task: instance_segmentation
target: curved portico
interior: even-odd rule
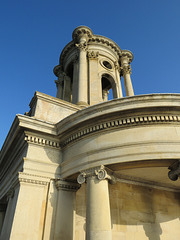
[[[128,169],[131,162],[133,167],[138,166],[144,167],[149,160],[149,167],[159,166],[167,167],[176,160],[180,158],[180,151],[178,147],[180,126],[179,105],[180,97],[178,94],[154,94],[150,95],[144,95],[121,99],[113,100],[109,102],[99,104],[82,110],[65,119],[57,124],[63,150],[63,161],[61,165],[61,172],[63,177],[65,177],[78,173],[80,170],[101,165],[105,165],[112,166],[113,169],[121,169],[121,164],[124,169],[127,162]],[[73,151],[73,158],[71,155]]]

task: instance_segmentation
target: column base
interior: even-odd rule
[[[101,239],[106,240],[112,240],[112,232],[110,231],[95,231],[93,232],[93,231],[91,232],[86,236],[87,240],[103,240]]]
[[[85,102],[81,101],[79,102],[77,102],[76,105],[78,105],[82,107],[88,107],[90,105]]]

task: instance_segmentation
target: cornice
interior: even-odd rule
[[[91,45],[96,44],[100,44],[105,46],[109,48],[115,52],[116,52],[116,53],[119,57],[121,56],[121,52],[122,52],[120,47],[112,40],[106,37],[98,35],[94,35],[88,40],[88,44]]]
[[[19,172],[17,176],[12,180],[12,188],[14,188],[18,185],[22,183],[26,183],[33,184],[42,185],[44,186],[49,184],[50,180],[49,178],[37,175],[30,174],[22,172]]]
[[[43,136],[45,137],[39,136],[29,132],[25,132],[25,137],[24,139],[27,143],[31,143],[36,144],[42,146],[46,146],[57,149],[60,149],[60,146],[59,141],[54,139],[50,138]]]
[[[62,137],[65,132],[69,132],[71,128],[73,129],[80,124],[82,129],[83,123],[88,122],[92,122],[95,118],[97,119],[106,118],[114,115],[115,117],[123,114],[124,116],[127,111],[129,116],[130,112],[136,114],[136,116],[142,113],[142,116],[146,114],[148,115],[152,114],[149,112],[152,111],[156,113],[156,115],[166,114],[172,115],[178,113],[179,115],[180,107],[180,94],[148,94],[146,95],[139,95],[121,98],[115,99],[109,101],[96,104],[97,105],[90,106],[75,113],[67,117],[56,124],[57,128],[57,134]]]
[[[47,177],[42,176],[33,174],[29,174],[24,172],[17,172],[19,173],[13,176],[12,176],[3,183],[3,185],[1,185],[0,194],[0,198],[4,197],[5,195],[7,198],[11,198],[15,195],[14,194],[15,189],[19,187],[21,183],[22,184],[30,184],[42,186],[47,186],[49,183],[51,179]]]
[[[103,121],[100,123],[96,123],[93,125],[84,128],[84,129],[75,132],[66,138],[65,139],[62,144],[62,147],[64,147],[72,142],[73,142],[80,139],[85,136],[102,131],[109,130],[117,128],[124,128],[136,126],[145,125],[161,124],[174,123],[180,124],[180,115],[168,115],[165,114],[161,115],[150,115],[152,116],[147,115],[143,115],[136,117],[129,117],[116,119],[107,121]]]
[[[78,111],[78,110],[82,109],[80,107],[76,105],[55,97],[50,96],[46,94],[36,91],[33,98],[32,99],[29,105],[31,109],[32,107],[33,109],[33,105],[37,102],[37,98],[38,99],[54,104],[55,104],[59,106],[65,107],[65,108]]]
[[[106,37],[98,35],[92,35],[90,34],[87,40],[87,45],[86,47],[96,44],[98,44],[104,46],[117,54],[118,58],[120,58],[122,52],[120,47],[112,40]],[[67,54],[68,54],[73,50],[77,51],[76,50],[77,46],[76,45],[76,41],[73,40],[67,44],[62,51],[60,57],[59,63],[62,67],[63,65],[64,59],[66,58]],[[126,51],[132,54],[130,51],[126,50],[124,51]]]

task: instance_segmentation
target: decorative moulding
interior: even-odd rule
[[[145,124],[148,125],[157,124],[161,123],[162,124],[171,123],[175,123],[180,124],[180,116],[174,115],[151,115],[153,116],[148,116],[130,117],[112,120],[106,122],[98,123],[83,129],[81,131],[77,131],[72,134],[66,138],[65,139],[61,144],[64,147],[70,143],[83,137],[84,136],[100,131],[107,130],[109,130],[113,128],[120,128],[137,126]]]

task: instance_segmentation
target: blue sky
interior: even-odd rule
[[[29,110],[29,103],[36,90],[52,96],[56,96],[56,88],[54,81],[56,78],[53,73],[53,67],[58,64],[60,54],[65,45],[72,39],[72,32],[74,28],[80,25],[85,25],[91,28],[94,34],[102,35],[112,39],[119,45],[121,49],[127,49],[132,51],[134,55],[134,59],[132,63],[132,78],[135,94],[161,93],[180,93],[180,80],[179,76],[180,62],[180,1],[176,0],[133,0],[123,1],[119,0],[103,1],[93,0],[89,1],[39,0],[2,0],[0,7],[0,99],[1,106],[0,131],[0,149],[2,145],[13,121],[17,113],[23,114]]]

